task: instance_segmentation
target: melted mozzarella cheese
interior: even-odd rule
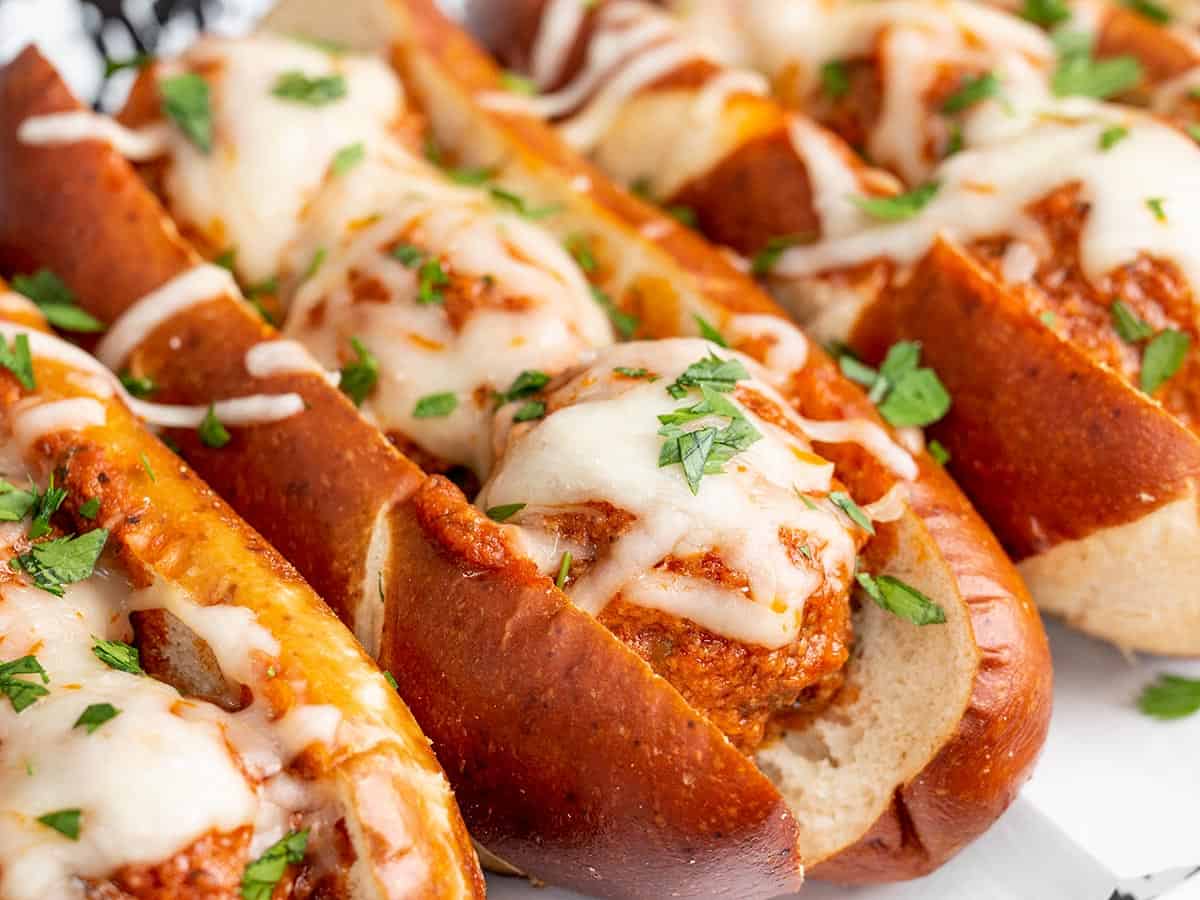
[[[1063,186],[1077,183],[1089,211],[1081,238],[1080,257],[1087,277],[1097,279],[1144,254],[1177,263],[1195,291],[1200,291],[1200,255],[1194,237],[1200,230],[1200,154],[1191,139],[1147,116],[1122,108],[1079,99],[1058,102],[1047,114],[1033,119],[1019,136],[994,141],[950,157],[934,174],[942,186],[930,203],[908,221],[873,225],[811,245],[794,247],[784,253],[772,273],[781,276],[806,276],[883,257],[909,264],[921,258],[940,232],[964,241],[1000,234],[1022,234],[1032,227],[1025,207]],[[1106,150],[1100,147],[1100,135],[1115,124],[1129,129],[1129,136]],[[1161,199],[1163,217],[1154,210]]]
[[[546,118],[564,118],[560,131],[566,142],[580,152],[592,152],[600,146],[631,99],[649,85],[692,62],[714,58],[707,40],[682,32],[668,16],[639,0],[616,0],[600,6],[594,15],[583,64],[564,87],[553,93],[528,98],[511,94],[488,94],[479,99],[486,105],[501,110],[524,112]],[[542,15],[531,53],[535,80],[544,88],[555,81],[584,23],[585,0],[550,0]],[[709,79],[694,97],[692,115],[700,125],[715,119],[731,96],[738,93],[764,94],[769,87],[762,77],[747,71],[722,72]]]
[[[285,332],[304,345],[327,367],[336,368],[352,337],[357,337],[379,361],[379,382],[362,409],[382,430],[402,433],[442,459],[485,473],[489,464],[488,425],[493,411],[492,394],[506,389],[523,369],[557,372],[574,363],[582,353],[612,341],[611,327],[578,269],[561,245],[541,228],[517,216],[501,212],[479,191],[449,185],[424,163],[396,150],[386,158],[368,160],[327,188],[311,208],[295,252],[303,259],[322,247],[330,251],[317,275],[301,284],[291,300]],[[461,322],[452,322],[443,303],[420,302],[418,266],[406,267],[388,252],[389,246],[413,240],[432,251],[452,276],[469,276],[474,286],[493,295],[470,310]],[[419,418],[414,415],[417,402],[428,394],[453,393],[458,404],[448,416]],[[351,280],[365,278],[383,286],[382,301],[354,301]],[[359,224],[374,213],[383,215],[365,227]]]
[[[235,40],[208,37],[186,53],[182,64],[203,71],[212,93],[214,145],[210,154],[203,153],[176,130],[172,133],[165,187],[175,217],[208,235],[223,237],[222,245],[236,247],[239,271],[252,283],[271,277],[311,197],[321,185],[338,150],[357,143],[370,148],[389,140],[392,127],[403,111],[403,90],[385,60],[376,57],[329,53],[287,38],[264,35]],[[273,90],[281,75],[297,71],[311,78],[339,75],[345,80],[345,96],[319,106],[275,96]],[[290,140],[299,126],[303,137]]]
[[[706,357],[713,345],[691,338],[619,345],[602,352],[592,364],[551,395],[552,413],[525,430],[514,429],[494,472],[477,501],[482,508],[516,502],[527,505],[514,521],[529,515],[545,515],[602,500],[636,516],[636,521],[571,587],[572,601],[595,615],[615,596],[686,618],[729,638],[776,648],[796,639],[807,598],[825,581],[844,589],[853,570],[856,545],[846,525],[826,500],[810,509],[796,493],[828,494],[834,466],[812,454],[806,442],[742,409],[762,438],[726,462],[723,473],[706,475],[693,495],[679,466],[657,466],[662,442],[658,417],[699,401],[698,391],[678,401],[664,389],[691,364]],[[681,578],[656,567],[667,557],[683,557],[716,550],[731,569],[744,575],[750,585],[743,591],[691,578]],[[536,527],[511,526],[544,573],[556,572],[565,548]],[[781,529],[793,529],[811,538],[813,565],[797,564],[781,539]],[[763,380],[765,375],[754,362],[739,356],[753,378],[738,385],[760,392],[787,414],[787,403]],[[616,366],[647,369],[661,376],[656,382],[614,375]]]
[[[108,668],[92,652],[93,636],[128,639],[122,605],[129,586],[116,576],[95,576],[84,583],[68,586],[61,600],[36,589],[9,584],[0,589],[0,626],[5,660],[34,653],[50,675],[49,694],[18,714],[5,699],[0,706],[0,859],[0,894],[13,900],[40,900],[45,897],[84,898],[77,877],[103,878],[124,865],[161,863],[211,831],[228,832],[253,822],[257,805],[255,786],[242,771],[218,723],[188,720],[177,712],[183,702],[175,690],[152,679]],[[35,820],[63,808],[82,810],[79,841],[72,841]],[[72,725],[89,705],[109,702],[121,712],[91,734]]]
[[[724,61],[731,65],[750,65],[776,77],[786,72],[801,98],[819,93],[822,67],[827,63],[875,54],[881,88],[878,116],[867,137],[868,156],[914,182],[924,177],[931,165],[925,154],[927,138],[944,131],[945,123],[928,104],[927,95],[947,66],[993,73],[1003,84],[1005,99],[1026,89],[1032,73],[1035,86],[1043,84],[1055,58],[1050,40],[1035,27],[1015,17],[962,0],[934,3],[897,0],[869,3],[821,0],[748,0],[735,14],[741,43],[723,37]],[[707,37],[722,23],[725,0],[675,1],[688,31]],[[1004,106],[984,101],[978,107]]]

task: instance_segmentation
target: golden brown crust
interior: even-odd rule
[[[778,793],[752,764],[594,619],[574,607],[529,561],[516,558],[507,550],[502,528],[479,514],[448,481],[433,475],[394,519],[393,548],[410,563],[410,585],[389,595],[382,664],[412,687],[407,697],[456,783],[463,809],[477,839],[500,857],[541,879],[611,896],[706,896],[719,889],[730,896],[767,898],[796,889],[800,882],[794,823]]]

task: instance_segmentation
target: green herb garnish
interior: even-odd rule
[[[323,106],[341,99],[346,93],[346,83],[343,76],[337,75],[310,77],[300,71],[293,70],[282,73],[276,81],[271,91],[272,95],[279,98],[314,106]]]
[[[97,638],[93,637],[94,642],[92,650],[94,654],[99,660],[112,669],[136,675],[144,675],[145,673],[140,664],[140,655],[137,648],[125,642]]]
[[[829,494],[830,501],[845,513],[848,518],[855,524],[871,535],[875,535],[875,528],[870,519],[851,497],[847,493],[840,491],[834,491]]]
[[[81,809],[65,809],[45,814],[37,818],[38,822],[58,832],[72,841],[78,841],[80,830]]]
[[[940,182],[932,181],[921,185],[905,193],[888,197],[864,196],[854,196],[850,198],[862,211],[873,218],[890,222],[907,220],[918,214],[935,196],[940,188]]]
[[[209,86],[202,77],[194,73],[186,73],[164,79],[158,83],[163,112],[202,153],[207,154],[212,150],[213,127]]]
[[[306,851],[309,831],[307,829],[300,831],[292,831],[265,851],[258,859],[250,863],[245,869],[241,885],[241,900],[270,900],[276,886],[285,873],[287,865],[302,863]]]
[[[941,109],[943,113],[950,115],[962,112],[985,100],[1000,96],[1001,84],[999,78],[992,72],[987,72],[975,77],[967,78],[960,87],[943,102]]]
[[[426,395],[418,399],[414,407],[412,414],[414,418],[422,419],[427,418],[440,418],[448,416],[457,408],[458,402],[457,395],[451,391]]]
[[[231,435],[217,417],[215,413],[215,406],[210,404],[199,427],[198,433],[201,443],[210,448],[219,449],[230,443]]]
[[[29,551],[14,558],[10,563],[10,567],[26,572],[33,580],[36,586],[56,596],[63,596],[65,585],[78,582],[90,577],[108,536],[108,531],[101,527],[80,535],[70,535],[34,544]]]
[[[119,715],[121,710],[108,703],[101,703],[88,705],[74,723],[73,728],[85,727],[88,734],[94,733],[97,728]]]
[[[873,576],[866,573],[857,573],[856,579],[873,601],[883,609],[918,626],[941,624],[946,621],[943,608],[917,589],[894,577],[885,575]]]
[[[486,515],[491,519],[497,522],[504,522],[526,507],[526,503],[511,503],[491,507],[486,510]]]
[[[335,176],[341,176],[348,172],[364,160],[365,156],[365,146],[361,141],[346,146],[338,150],[331,161],[331,170]]]
[[[1128,137],[1130,133],[1128,128],[1121,126],[1112,126],[1105,129],[1101,134],[1099,138],[1099,146],[1102,151],[1107,151],[1121,141]]]
[[[820,80],[822,92],[828,97],[835,100],[840,99],[847,95],[850,89],[850,77],[849,68],[844,61],[834,60],[823,64],[820,69]]]
[[[75,296],[68,286],[50,270],[43,268],[29,276],[21,275],[15,276],[12,280],[13,289],[33,301],[52,326],[65,330],[82,333],[102,332],[105,328],[103,324],[77,305]]]
[[[1200,680],[1168,674],[1162,674],[1152,683],[1146,686],[1138,700],[1138,707],[1145,715],[1165,720],[1184,718],[1200,711]]]
[[[134,375],[127,370],[123,370],[119,375],[120,382],[127,392],[132,396],[139,399],[152,395],[157,389],[157,384],[151,377]]]
[[[356,359],[343,366],[340,372],[339,389],[351,399],[359,407],[374,388],[378,380],[379,368],[378,360],[361,342],[357,337],[351,337],[350,342]]]
[[[7,697],[16,713],[19,713],[50,692],[44,685],[49,683],[49,677],[35,656],[27,655],[10,661],[0,663],[0,693]],[[19,675],[35,675],[40,677],[41,683],[19,679]]]
[[[1140,386],[1145,393],[1152,394],[1164,383],[1177,373],[1184,361],[1190,346],[1190,339],[1188,335],[1178,330],[1166,329],[1155,336],[1146,346],[1143,355],[1140,377]]]

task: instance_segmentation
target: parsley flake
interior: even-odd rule
[[[526,398],[539,391],[549,383],[550,375],[538,370],[523,370],[513,381],[508,390],[497,395],[497,406],[517,400]]]
[[[928,442],[927,447],[928,453],[938,465],[944,466],[950,461],[951,456],[948,450],[937,439],[933,439]]]
[[[915,216],[931,202],[940,189],[940,181],[929,181],[905,193],[892,196],[851,196],[852,202],[867,215],[878,220],[891,222],[907,220]]]
[[[593,299],[605,312],[617,333],[621,338],[627,340],[633,337],[640,325],[640,320],[632,314],[627,312],[617,305],[608,294],[595,285],[588,285]]]
[[[27,655],[10,661],[0,663],[0,692],[8,698],[15,712],[19,713],[50,692],[44,685],[49,683],[49,677],[35,656]],[[42,684],[17,678],[20,675],[35,675],[40,677]]]
[[[32,578],[36,586],[56,596],[63,596],[65,585],[78,582],[90,577],[107,540],[108,529],[98,528],[80,535],[70,535],[35,544],[25,553],[18,556],[9,563],[11,567],[25,572]]]
[[[364,160],[365,156],[365,146],[361,141],[346,146],[338,150],[331,161],[331,171],[336,176],[344,175]]]
[[[325,76],[311,77],[300,71],[293,70],[281,73],[270,92],[276,97],[313,106],[323,106],[341,99],[346,93],[346,85],[344,77],[338,74]]]
[[[339,389],[351,399],[356,406],[360,406],[367,396],[372,392],[378,380],[379,368],[378,360],[361,342],[357,337],[352,337],[349,342],[357,358],[342,367],[339,382]]]
[[[1116,300],[1111,304],[1110,311],[1114,327],[1120,337],[1128,343],[1137,343],[1148,339],[1154,335],[1154,328],[1138,316],[1122,300]]]
[[[728,347],[726,340],[716,328],[704,318],[698,314],[693,314],[693,317],[697,324],[701,337],[721,347],[726,348]]]
[[[291,831],[279,841],[270,847],[256,860],[248,864],[244,872],[241,887],[241,900],[270,900],[275,887],[282,878],[288,864],[298,864],[303,860],[307,845],[309,831],[306,829],[301,831]]]
[[[93,497],[82,503],[78,508],[78,512],[81,517],[92,520],[96,519],[100,510],[101,502],[98,497]]]
[[[1130,133],[1128,128],[1121,126],[1112,126],[1103,130],[1100,135],[1098,143],[1101,151],[1108,151],[1118,143],[1128,137]]]
[[[215,414],[215,406],[210,404],[198,430],[198,435],[202,444],[211,448],[218,449],[227,445],[231,439],[231,435]]]
[[[1164,383],[1177,373],[1184,361],[1190,346],[1190,338],[1186,333],[1172,329],[1166,329],[1156,335],[1146,346],[1144,351],[1140,376],[1140,386],[1145,393],[1152,394]]]
[[[36,386],[33,370],[28,335],[22,333],[14,336],[12,348],[9,348],[4,338],[0,335],[0,366],[12,373],[21,385],[28,390],[33,390]]]
[[[207,154],[212,150],[213,124],[210,103],[210,90],[208,84],[199,74],[185,73],[164,79],[159,84],[163,112],[202,153]]]
[[[540,419],[544,417],[546,413],[546,406],[544,402],[533,400],[525,403],[517,410],[513,417],[513,422],[518,423]]]
[[[18,275],[11,280],[13,289],[34,302],[50,324],[56,328],[81,333],[95,333],[105,330],[105,325],[78,306],[74,293],[57,275],[44,267],[31,275]]]
[[[1023,6],[1019,13],[1022,18],[1044,27],[1051,27],[1061,23],[1070,18],[1071,14],[1066,0],[1024,0]]]
[[[37,500],[37,494],[36,489],[30,490],[21,489],[6,481],[0,480],[0,521],[6,521],[17,522],[22,520],[29,512]]]
[[[829,494],[830,501],[845,513],[852,522],[871,535],[875,535],[875,528],[870,519],[852,498],[847,493],[840,491],[834,491]]]
[[[441,289],[450,284],[450,279],[442,267],[441,261],[435,257],[430,257],[422,262],[418,270],[418,295],[417,302],[421,305],[439,304],[445,300]]]
[[[751,259],[751,273],[760,277],[769,274],[787,249],[811,239],[813,235],[783,235],[770,238],[766,243]]]
[[[825,96],[835,100],[845,97],[850,92],[850,74],[848,65],[842,60],[833,60],[822,65],[820,69],[820,79],[821,89]]]
[[[1146,198],[1146,204],[1158,222],[1167,222],[1167,217],[1164,206],[1165,198],[1159,197]]]
[[[37,818],[38,822],[58,832],[72,841],[78,841],[80,830],[81,809],[65,809],[45,814]]]
[[[457,395],[451,391],[426,395],[417,400],[412,413],[414,418],[422,419],[429,418],[442,418],[448,416],[457,408],[458,402]]]
[[[102,725],[119,715],[121,711],[110,703],[101,703],[88,705],[74,723],[73,728],[85,727],[88,734],[92,734]]]
[[[140,664],[140,655],[137,648],[127,643],[120,641],[100,639],[93,636],[94,643],[92,649],[95,656],[108,667],[131,674],[141,675],[145,674]]]
[[[28,535],[31,540],[37,540],[50,532],[50,519],[60,506],[67,496],[67,491],[54,485],[53,473],[51,475],[46,490],[36,496],[33,506],[33,518]]]
[[[494,521],[499,522],[505,521],[526,507],[526,503],[511,503],[491,507],[486,510],[486,515]]]
[[[495,202],[522,217],[533,220],[541,219],[561,211],[561,206],[552,206],[536,208],[529,207],[522,197],[513,192],[498,186],[489,187],[489,193]]]
[[[1168,674],[1162,674],[1153,682],[1145,687],[1138,700],[1138,707],[1144,714],[1158,719],[1169,720],[1183,718],[1200,711],[1200,680]]]
[[[915,588],[896,578],[886,575],[872,576],[866,573],[858,573],[855,578],[871,599],[880,607],[896,616],[919,626],[934,624],[941,624],[945,622],[945,612],[942,607]]]
[[[142,375],[134,375],[127,370],[123,370],[119,375],[120,383],[130,395],[136,398],[144,398],[154,393],[158,387],[156,383],[151,377]]]
[[[568,578],[573,560],[571,551],[565,551],[562,557],[555,582],[556,587],[560,590],[564,589]]]
[[[1061,97],[1077,95],[1099,99],[1106,99],[1123,92],[1134,86],[1142,77],[1142,66],[1133,56],[1121,56],[1098,60],[1092,56],[1092,36],[1086,33],[1061,31],[1054,36],[1059,55],[1059,61],[1052,78],[1052,88],[1055,95]]]
[[[1001,92],[1001,82],[994,72],[987,72],[975,77],[967,78],[960,87],[943,102],[941,110],[944,114],[950,115],[962,112],[985,100],[998,97]]]

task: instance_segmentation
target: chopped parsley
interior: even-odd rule
[[[144,470],[152,482],[157,482],[157,477],[145,452],[140,453],[140,460]]]
[[[1130,133],[1128,128],[1121,126],[1111,126],[1102,131],[1099,138],[1099,146],[1102,151],[1108,151],[1118,143],[1128,137]]]
[[[155,58],[152,54],[139,52],[130,57],[120,60],[109,58],[105,59],[104,78],[109,78],[119,72],[129,69],[141,69],[154,62]]]
[[[324,247],[318,247],[314,252],[304,272],[301,277],[301,281],[308,281],[318,273],[326,258],[328,250]]]
[[[202,153],[207,154],[212,150],[213,128],[209,86],[202,77],[194,73],[186,73],[163,79],[159,84],[163,112]]]
[[[1167,329],[1158,333],[1146,346],[1143,355],[1140,377],[1140,386],[1145,393],[1152,394],[1164,383],[1177,373],[1184,361],[1190,346],[1190,337],[1185,333],[1172,329]]]
[[[80,830],[81,809],[74,809],[65,809],[45,814],[37,818],[38,822],[58,832],[72,841],[78,841]]]
[[[1122,339],[1129,343],[1137,343],[1148,339],[1153,336],[1154,330],[1151,325],[1139,317],[1121,299],[1112,303],[1110,310],[1114,327]]]
[[[946,620],[943,608],[917,589],[896,578],[886,575],[872,576],[866,573],[858,573],[856,577],[857,581],[876,604],[886,611],[919,626],[944,623]]]
[[[36,488],[32,490],[24,490],[6,481],[0,480],[0,521],[9,521],[14,522],[21,521],[29,512],[37,500]]]
[[[67,496],[67,491],[54,485],[53,473],[51,475],[46,490],[38,494],[34,488],[35,501],[32,507],[33,517],[28,536],[32,541],[44,536],[50,532],[50,520]]]
[[[231,273],[235,272],[237,249],[235,246],[231,246],[212,259],[213,264],[225,269]]]
[[[844,512],[851,521],[869,534],[874,535],[876,530],[870,519],[849,494],[841,491],[834,491],[829,494],[829,498],[832,503]]]
[[[81,581],[90,577],[108,536],[108,529],[98,528],[80,535],[70,535],[34,544],[27,552],[16,557],[10,563],[11,568],[23,571],[32,578],[36,586],[56,596],[63,596],[65,585]]]
[[[502,86],[508,92],[525,96],[535,96],[538,92],[537,84],[531,79],[516,72],[505,70],[500,73],[499,79]]]
[[[770,238],[767,242],[751,259],[751,272],[756,276],[765,276],[772,270],[787,249],[804,242],[812,236],[806,235],[783,235]]]
[[[1051,27],[1059,24],[1070,18],[1071,13],[1066,0],[1025,0],[1019,13],[1021,17],[1043,27]]]
[[[49,677],[35,656],[27,655],[10,661],[0,663],[0,692],[8,698],[15,712],[19,713],[50,692],[44,685],[49,683]],[[19,675],[35,675],[41,678],[41,684],[20,679]]]
[[[1186,126],[1186,131],[1191,138],[1198,143],[1200,143],[1200,124],[1194,123],[1188,123]]]
[[[407,268],[414,268],[424,259],[425,255],[423,250],[415,245],[401,243],[392,248],[391,255],[400,262]]]
[[[690,491],[696,495],[703,476],[724,472],[724,463],[762,438],[762,434],[745,418],[739,407],[723,395],[733,390],[737,380],[749,377],[738,360],[723,360],[714,355],[690,366],[668,389],[671,396],[681,400],[691,388],[699,389],[702,398],[697,402],[657,417],[661,425],[657,433],[666,439],[660,450],[658,467],[680,464]],[[719,428],[713,425],[703,425],[693,430],[686,430],[683,426],[715,417],[726,418],[729,424]],[[709,377],[720,373],[720,377]]]
[[[699,314],[693,314],[693,317],[697,324],[701,337],[724,348],[728,347],[726,340],[716,328]]]
[[[85,727],[88,734],[94,733],[100,726],[119,715],[121,711],[110,703],[89,704],[75,722],[73,728]]]
[[[1106,99],[1123,92],[1134,86],[1142,77],[1142,66],[1133,56],[1121,56],[1097,60],[1092,53],[1093,38],[1090,34],[1060,29],[1055,35],[1055,42],[1059,57],[1057,66],[1052,78],[1052,88],[1055,95],[1061,97],[1077,95],[1099,99]]]
[[[57,275],[44,267],[31,275],[18,275],[11,280],[13,289],[33,301],[52,326],[65,330],[82,333],[102,332],[105,328],[104,324],[79,307],[72,291]]]
[[[495,171],[487,167],[477,166],[479,167],[460,167],[452,169],[446,171],[447,176],[455,183],[466,186],[480,186],[491,180],[495,175]]]
[[[592,274],[597,268],[597,262],[593,253],[589,239],[583,233],[575,233],[568,236],[565,242],[565,247],[581,270],[586,274]]]
[[[365,147],[362,141],[343,147],[336,152],[331,163],[331,171],[336,176],[344,175],[364,160],[365,156]]]
[[[1158,197],[1146,198],[1146,204],[1158,222],[1167,222],[1167,217],[1164,205],[1166,198]]]
[[[531,400],[523,404],[516,412],[513,417],[513,422],[518,423],[540,419],[544,417],[546,413],[546,407],[545,403],[541,401]]]
[[[664,212],[678,222],[688,228],[696,228],[698,224],[698,217],[696,211],[692,208],[688,206],[680,204],[674,204],[664,207]]]
[[[489,190],[490,195],[497,204],[508,209],[522,217],[533,220],[541,219],[560,211],[562,207],[554,206],[535,208],[529,206],[524,198],[513,192],[498,186],[491,186]]]
[[[417,302],[422,305],[440,304],[445,300],[441,289],[450,284],[450,279],[443,269],[439,258],[431,256],[423,261],[418,268],[418,293]]]
[[[657,380],[657,377],[651,373],[645,367],[614,367],[613,371],[618,374],[629,378],[638,379],[643,379],[651,381]]]
[[[0,366],[12,373],[21,385],[28,390],[33,390],[36,386],[33,370],[28,335],[23,333],[14,336],[11,350],[4,338],[0,335]]]
[[[91,520],[96,519],[99,513],[101,505],[101,500],[97,497],[92,497],[81,504],[78,508],[78,514],[84,518]]]
[[[845,97],[850,92],[850,75],[849,68],[845,62],[840,60],[833,60],[822,65],[820,69],[820,79],[821,89],[825,96],[835,100]]]
[[[494,521],[499,522],[505,521],[526,507],[526,503],[511,503],[491,507],[486,510],[486,515]]]
[[[290,831],[279,841],[270,847],[256,860],[248,864],[244,871],[241,887],[241,900],[270,900],[275,887],[282,878],[288,864],[298,864],[303,860],[307,845],[309,831],[307,829],[300,831]]]
[[[1138,708],[1145,714],[1152,717],[1165,720],[1184,718],[1200,711],[1200,680],[1169,674],[1162,674],[1153,682],[1145,687],[1138,700]]]
[[[144,398],[154,393],[158,387],[156,383],[151,377],[142,375],[134,375],[127,370],[123,370],[119,375],[120,382],[127,392],[135,398]]]
[[[418,399],[414,407],[412,414],[414,418],[422,419],[429,418],[442,418],[448,416],[457,408],[458,402],[457,395],[451,391],[426,395]]]
[[[231,435],[215,414],[215,406],[210,404],[198,430],[198,435],[202,444],[211,448],[218,449],[227,445],[231,439]]]
[[[723,359],[711,351],[709,356],[691,365],[670,385],[666,389],[670,395],[676,399],[681,399],[686,396],[690,388],[708,387],[717,392],[729,392],[733,390],[737,381],[748,379],[749,375],[740,361],[734,358]]]
[[[275,97],[312,106],[323,106],[341,99],[346,93],[346,85],[344,77],[336,74],[326,76],[310,77],[300,71],[293,70],[281,73],[270,92]]]
[[[962,112],[983,101],[1001,96],[1001,84],[999,78],[992,72],[987,72],[978,76],[967,78],[960,87],[943,102],[941,109],[943,113],[950,115]]]
[[[944,466],[950,461],[951,456],[948,450],[937,439],[931,439],[926,446],[929,454],[939,465]]]
[[[627,340],[633,337],[640,325],[640,320],[632,314],[627,312],[617,305],[607,293],[595,285],[588,285],[593,299],[605,312],[617,333],[623,339]]]
[[[125,642],[100,639],[93,636],[94,643],[92,649],[94,655],[102,662],[110,668],[132,674],[141,675],[145,674],[140,664],[140,655],[137,648]]]
[[[1157,24],[1164,25],[1169,24],[1172,18],[1168,9],[1152,0],[1123,0],[1126,7]]]
[[[339,389],[351,399],[359,407],[374,388],[378,380],[379,370],[378,360],[361,342],[357,337],[351,337],[350,342],[356,358],[342,367],[340,372]]]
[[[394,691],[399,692],[399,686],[393,674],[389,671],[385,670],[383,673],[385,679],[389,685]]]
[[[882,417],[895,427],[924,427],[941,419],[950,408],[951,398],[935,372],[930,368],[919,366],[921,348],[919,342],[901,341],[892,346],[878,371],[856,359],[846,351],[839,356],[839,366],[846,377],[868,388],[868,396],[877,406]]]
[[[854,196],[850,198],[864,213],[878,220],[891,222],[907,220],[921,212],[936,195],[941,186],[939,181],[930,181],[916,187],[905,193],[887,197],[879,196]]]
[[[497,394],[497,406],[507,403],[526,398],[536,393],[549,383],[550,375],[538,370],[523,370],[514,380],[507,391]]]
[[[557,588],[563,590],[570,573],[573,557],[571,551],[565,551],[562,557],[555,582]]]

